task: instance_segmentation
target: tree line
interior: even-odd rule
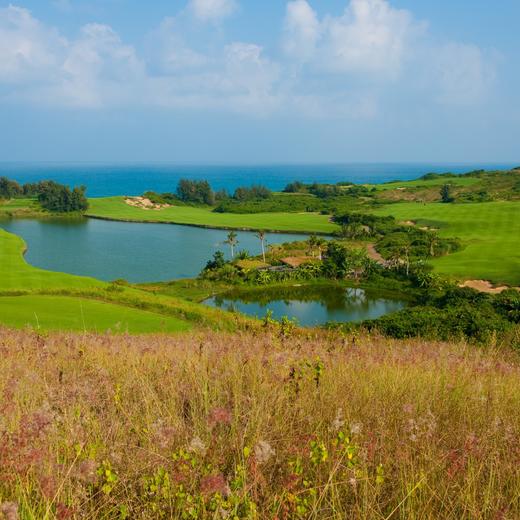
[[[15,181],[2,176],[0,179],[0,199],[27,198],[37,198],[41,206],[45,209],[49,211],[61,213],[82,212],[88,210],[88,201],[86,197],[86,186],[81,186],[72,188],[49,180],[35,183],[26,183],[22,185]]]
[[[227,202],[243,202],[267,199],[272,196],[272,192],[267,187],[260,185],[254,185],[247,187],[239,187],[234,190],[233,195],[224,189],[214,191],[208,181],[203,179],[202,180],[180,179],[177,185],[175,193],[166,193],[158,194],[150,191],[144,194],[154,202],[173,203],[180,201],[187,204],[193,204],[213,206]]]

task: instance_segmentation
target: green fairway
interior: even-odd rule
[[[86,299],[54,296],[19,296],[17,297],[0,297],[0,323],[19,328],[28,327],[44,330],[60,330],[127,333],[177,332],[190,329],[187,323],[172,317],[113,304],[95,301]]]
[[[499,284],[520,285],[520,202],[490,202],[488,203],[454,204],[431,203],[427,204],[415,203],[400,203],[386,206],[374,212],[380,215],[392,215],[402,221],[411,220],[420,225],[440,227],[440,236],[461,238],[466,247],[462,251],[433,260],[433,264],[438,272],[461,279],[483,279]]]
[[[381,184],[373,184],[368,186],[372,188],[374,187],[379,191],[392,190],[400,188],[424,188],[439,187],[445,184],[451,184],[457,186],[471,186],[482,182],[482,180],[476,177],[450,177],[448,178],[440,178],[425,180],[418,179],[409,181],[397,181]]]
[[[338,226],[330,222],[330,216],[313,213],[269,213],[247,214],[217,213],[205,208],[177,206],[159,210],[146,210],[130,206],[124,202],[124,197],[110,197],[106,198],[89,199],[90,208],[87,212],[87,216],[117,220],[143,222],[158,222],[201,226],[206,227],[244,229],[262,229],[268,231],[331,233],[338,229]]]

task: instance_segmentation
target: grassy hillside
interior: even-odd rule
[[[124,202],[124,197],[111,197],[107,198],[89,199],[90,206],[86,216],[119,220],[143,222],[159,222],[192,225],[220,228],[251,229],[262,229],[268,231],[273,231],[330,233],[339,228],[330,221],[330,216],[311,213],[268,213],[246,214],[214,213],[211,209],[183,206],[177,206],[159,210],[147,210],[130,206]]]
[[[18,296],[16,297],[0,297],[0,311],[1,321],[15,327],[21,328],[29,326],[35,329],[105,332],[110,331],[116,333],[143,333],[176,332],[190,329],[188,323],[172,317],[139,310],[119,305],[98,301],[94,301],[83,298],[75,298],[59,296]]]
[[[458,237],[463,240],[466,246],[464,250],[432,261],[438,272],[462,279],[484,279],[500,284],[520,285],[520,202],[490,202],[488,203],[454,204],[431,203],[427,204],[411,203],[400,203],[386,206],[375,211],[378,215],[392,215],[403,221],[411,220],[420,225],[440,228],[440,235]]]
[[[200,335],[150,338],[53,334],[46,336],[0,330],[0,408],[2,420],[0,431],[0,510],[9,518],[65,519],[177,518],[196,519],[234,518],[239,519],[473,519],[520,518],[520,455],[520,361],[515,353],[480,350],[472,347],[411,341],[403,343],[376,338],[310,334],[292,338],[281,338],[277,331],[235,335],[209,333]]]

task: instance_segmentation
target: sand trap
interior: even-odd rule
[[[501,286],[495,287],[491,282],[484,280],[468,280],[458,286],[461,287],[467,287],[483,292],[491,294],[498,294],[506,290],[512,288],[507,286]],[[515,289],[520,290],[520,287]]]
[[[125,197],[125,203],[130,206],[145,210],[160,210],[165,209],[171,207],[171,205],[165,204],[159,204],[153,203],[150,199],[143,197]]]

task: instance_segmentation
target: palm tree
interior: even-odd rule
[[[266,262],[265,247],[265,241],[266,235],[265,231],[261,230],[255,235],[258,237],[261,242],[262,254],[264,263]]]
[[[312,256],[314,256],[314,249],[317,245],[318,237],[315,235],[311,235],[308,240],[309,245]]]
[[[229,245],[231,250],[231,255],[233,259],[234,257],[234,250],[236,246],[237,246],[239,242],[237,237],[237,233],[233,231],[230,231],[227,236],[227,240],[224,243]]]
[[[322,256],[323,250],[327,242],[324,238],[320,237],[316,237],[315,242],[318,252],[318,257],[320,261],[322,260]]]
[[[429,248],[429,252],[431,257],[435,257],[435,248],[438,242],[437,239],[437,235],[434,233],[429,233],[427,239],[428,237]]]

